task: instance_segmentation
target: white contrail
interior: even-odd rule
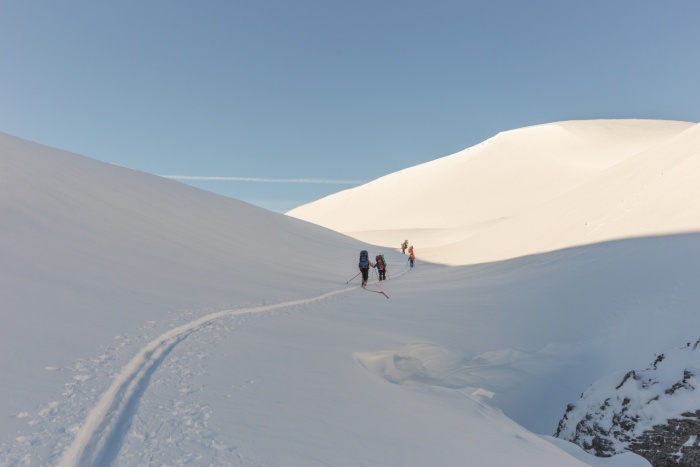
[[[250,177],[207,176],[168,175],[167,175],[161,175],[162,177],[170,179],[179,180],[219,181],[255,182],[264,183],[295,183],[318,184],[332,184],[355,185],[360,185],[367,182],[363,180],[349,180],[327,179],[306,179],[308,178],[290,179],[260,178]]]

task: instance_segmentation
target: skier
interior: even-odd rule
[[[402,254],[405,254],[405,251],[409,244],[407,239],[401,245]]]
[[[376,259],[376,268],[378,272],[379,280],[380,281],[385,280],[386,278],[386,263],[383,255],[377,255],[375,259]]]
[[[358,266],[362,275],[362,287],[365,287],[368,279],[369,267],[375,268],[375,265],[369,260],[369,256],[367,250],[361,250],[360,255]]]
[[[414,263],[415,257],[413,246],[411,245],[409,248],[409,256],[410,268],[412,268],[414,267]]]

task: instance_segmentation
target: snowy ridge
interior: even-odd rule
[[[391,174],[362,186],[341,192],[290,211],[288,215],[319,224],[374,244],[397,247],[395,239],[408,237],[414,245],[420,245],[423,258],[436,262],[457,265],[494,261],[617,239],[656,234],[682,233],[700,230],[700,223],[687,202],[698,208],[700,185],[689,180],[698,170],[700,159],[696,149],[700,141],[700,126],[692,123],[645,120],[594,120],[551,123],[504,132],[480,144],[455,154]],[[381,213],[365,212],[368,201],[381,198],[385,193],[392,193],[390,199],[383,199]],[[341,208],[346,216],[334,215]]]
[[[644,434],[656,426],[666,425],[670,419],[697,418],[695,414],[700,408],[697,388],[700,381],[696,376],[700,374],[700,360],[698,347],[700,340],[658,355],[650,366],[643,370],[634,370],[610,375],[596,382],[582,394],[580,400],[568,406],[566,413],[560,422],[555,436],[574,442],[593,454],[607,456],[624,452]],[[686,435],[681,444],[690,442],[690,446],[695,445],[694,440]]]

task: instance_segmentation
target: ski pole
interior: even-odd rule
[[[355,279],[360,273],[359,271],[358,273],[345,283],[347,284],[351,281]]]

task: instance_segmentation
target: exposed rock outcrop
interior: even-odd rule
[[[627,451],[632,451],[646,458],[656,467],[667,466],[700,466],[700,392],[696,391],[700,383],[696,375],[700,375],[700,360],[699,341],[657,356],[650,367],[641,371],[633,370],[608,376],[597,382],[584,392],[577,404],[569,404],[554,436],[574,442],[590,453],[603,458]]]
[[[681,414],[682,418],[668,420],[665,425],[657,425],[643,433],[635,440],[630,442],[627,449],[646,458],[654,467],[695,467],[700,466],[700,410],[693,413],[688,412]]]

